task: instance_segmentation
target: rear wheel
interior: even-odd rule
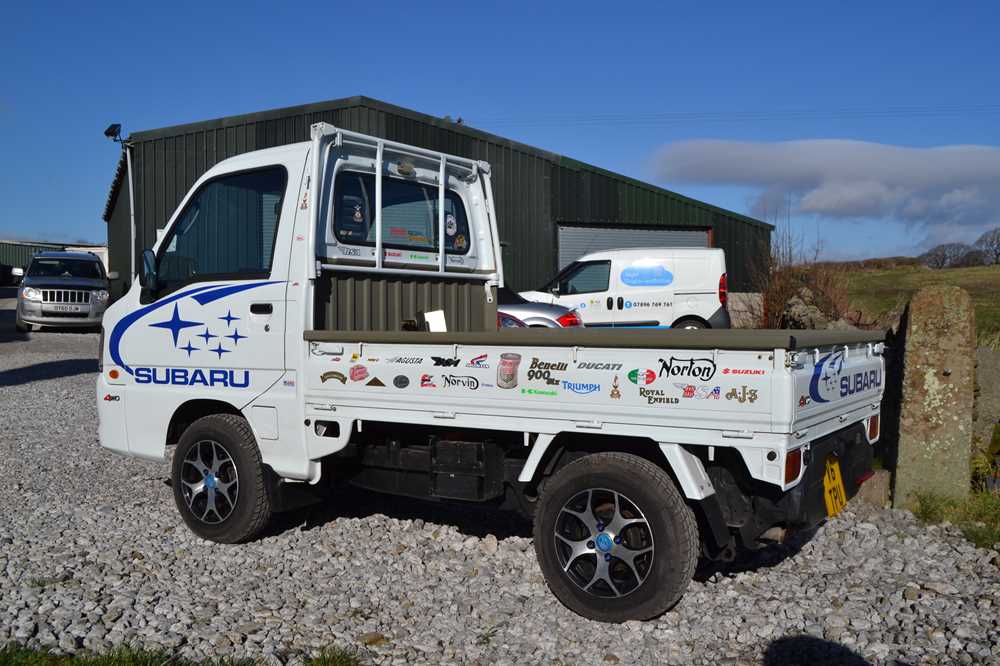
[[[251,540],[263,530],[270,520],[272,509],[267,486],[267,478],[254,437],[246,420],[239,416],[228,414],[219,414],[201,417],[185,430],[174,454],[172,469],[172,483],[175,502],[186,524],[197,536],[221,543],[237,543]]]
[[[607,622],[648,619],[664,613],[681,598],[694,573],[699,545],[696,520],[667,473],[646,459],[623,453],[592,454],[573,462],[548,479],[538,503],[534,529],[534,541],[538,561],[551,590],[562,603],[575,612],[590,619]]]
[[[686,319],[681,319],[672,326],[673,329],[688,330],[701,330],[709,327],[701,320],[692,318],[688,318]]]

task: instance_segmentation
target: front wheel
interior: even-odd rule
[[[650,619],[669,609],[680,599],[694,574],[699,545],[696,520],[667,473],[646,459],[626,453],[602,453],[585,456],[564,467],[548,480],[539,499],[534,528],[534,543],[539,564],[552,592],[566,607],[589,619],[606,622]]]
[[[174,454],[171,477],[175,502],[187,526],[200,537],[220,543],[238,543],[251,540],[263,530],[270,520],[272,509],[267,486],[268,479],[252,431],[244,418],[230,414],[216,414],[200,418],[185,430]]]

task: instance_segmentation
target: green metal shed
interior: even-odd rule
[[[642,245],[710,245],[726,250],[730,291],[750,291],[752,270],[769,252],[771,225],[581,162],[456,123],[361,96],[353,97],[138,132],[131,135],[136,235],[135,256],[155,242],[156,230],[162,228],[194,181],[218,161],[249,151],[308,140],[310,124],[322,121],[350,130],[491,163],[506,278],[516,290],[537,287],[579,251]],[[124,156],[120,160],[103,216],[108,225],[110,268],[123,276],[113,287],[113,294],[120,294],[129,271],[130,218],[127,171]]]

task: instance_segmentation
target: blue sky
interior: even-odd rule
[[[617,3],[321,3],[269,5],[177,2],[131,8],[115,4],[20,3],[6,8],[0,42],[0,198],[0,236],[62,241],[106,239],[101,212],[119,152],[101,133],[111,121],[122,122],[127,132],[245,112],[362,94],[435,115],[461,116],[470,125],[649,181],[739,212],[774,217],[778,201],[789,203],[792,228],[811,242],[819,235],[826,257],[854,257],[914,252],[942,240],[972,240],[984,229],[1000,223],[1000,109],[998,11],[996,3],[840,3],[823,7],[811,3],[687,5]]]

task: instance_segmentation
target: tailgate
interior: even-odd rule
[[[795,391],[793,395],[796,427],[832,419],[863,407],[879,404],[883,393],[885,372],[881,344],[846,345],[829,348],[798,352],[793,372]]]

